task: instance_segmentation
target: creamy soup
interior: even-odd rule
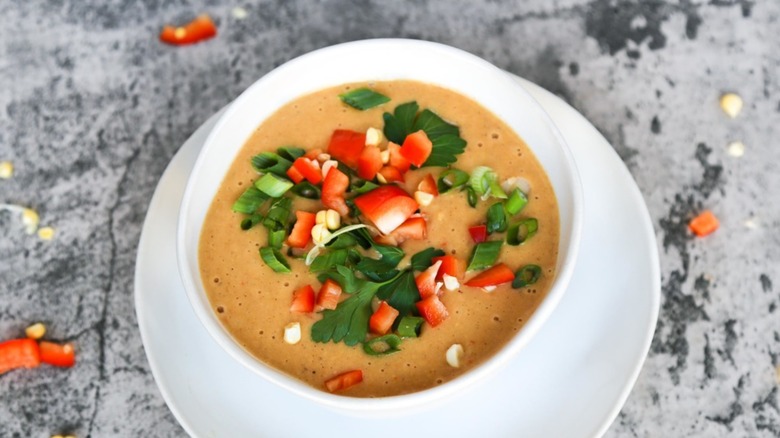
[[[447,89],[412,81],[392,81],[367,84],[349,84],[306,95],[285,105],[260,125],[234,160],[206,216],[199,247],[200,272],[210,301],[223,326],[243,348],[259,360],[322,391],[327,380],[351,370],[362,370],[362,382],[337,393],[357,397],[377,397],[404,394],[430,388],[451,380],[485,361],[515,336],[543,300],[554,278],[559,234],[558,208],[553,190],[541,166],[521,138],[492,113],[470,99]],[[308,150],[319,148],[326,152],[334,129],[346,129],[364,133],[370,128],[384,129],[383,114],[409,101],[416,101],[421,109],[429,109],[458,128],[467,145],[452,166],[470,174],[479,165],[493,169],[500,183],[512,177],[522,177],[529,185],[527,205],[518,214],[509,216],[509,224],[525,218],[537,218],[539,231],[520,246],[507,245],[504,232],[493,233],[487,240],[503,241],[498,261],[515,271],[528,264],[541,267],[541,277],[529,287],[513,288],[511,281],[492,289],[464,285],[480,271],[467,272],[458,279],[459,287],[449,290],[442,286],[437,294],[450,315],[435,327],[423,322],[418,337],[404,338],[397,352],[378,356],[368,355],[360,344],[351,347],[342,342],[315,343],[311,338],[312,326],[323,317],[321,312],[291,312],[293,292],[308,284],[317,292],[321,284],[302,259],[313,245],[288,253],[287,244],[280,251],[290,265],[290,273],[276,273],[259,257],[259,249],[268,245],[268,232],[261,224],[245,231],[238,226],[248,215],[234,212],[230,207],[259,176],[249,163],[256,154],[291,145]],[[403,269],[412,255],[432,246],[458,258],[465,268],[476,244],[468,228],[486,223],[487,209],[502,198],[479,200],[475,208],[469,205],[466,192],[459,188],[440,194],[419,210],[427,225],[427,235],[421,239],[408,239],[399,245],[406,255],[397,268]],[[344,104],[339,95],[365,86],[392,99],[387,103],[362,111]],[[412,196],[423,178],[430,174],[437,180],[444,167],[411,168],[400,185]],[[291,222],[297,209],[314,213],[325,209],[319,201],[288,194],[293,200]],[[284,340],[285,325],[300,322],[301,340],[293,345]],[[463,353],[457,368],[446,361],[446,351],[454,344],[462,345]],[[344,218],[343,224],[367,222],[364,218]],[[387,148],[387,140],[381,141],[380,150]],[[356,195],[347,191],[347,200]],[[341,303],[350,295],[343,293]],[[371,311],[378,304],[374,298]]]

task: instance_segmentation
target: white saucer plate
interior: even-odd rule
[[[198,153],[219,115],[214,115],[186,141],[163,174],[150,205],[139,242],[135,276],[135,300],[139,328],[153,375],[166,403],[186,431],[195,437],[323,437],[337,433],[341,437],[395,437],[406,435],[460,437],[600,437],[616,417],[637,378],[654,333],[660,301],[660,270],[654,230],[644,201],[632,177],[610,145],[586,119],[560,99],[532,83],[518,79],[551,116],[573,152],[584,187],[584,221],[580,253],[571,284],[558,307],[540,331],[516,358],[488,379],[432,409],[380,421],[343,415],[287,392],[244,368],[219,347],[199,322],[187,300],[177,269],[175,237],[178,214],[184,188]]]

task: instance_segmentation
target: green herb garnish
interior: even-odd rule
[[[319,187],[312,184],[307,181],[303,181],[295,185],[289,190],[299,196],[309,199],[320,199],[321,195],[321,190]]]
[[[260,254],[263,261],[274,271],[278,273],[287,273],[291,272],[290,267],[284,256],[276,249],[269,247],[262,247],[260,250]]]
[[[232,210],[239,213],[252,214],[256,212],[268,198],[270,197],[253,186],[247,188],[233,205]]]
[[[348,257],[348,249],[335,249],[321,254],[316,257],[310,266],[310,271],[316,273],[325,272],[337,266],[342,266],[346,265]]]
[[[368,88],[359,88],[339,95],[339,98],[346,104],[360,110],[366,110],[380,105],[389,102],[390,98]]]
[[[286,228],[281,228],[279,229],[269,229],[267,239],[269,247],[276,249],[281,249],[286,237]]]
[[[415,303],[421,299],[415,281],[414,275],[412,271],[407,270],[391,281],[381,286],[377,293],[377,297],[388,302],[389,305],[398,310],[400,315],[407,315],[416,310]]]
[[[513,224],[509,227],[506,237],[506,240],[509,245],[515,246],[523,244],[537,233],[538,227],[538,221],[534,218],[528,218]]]
[[[260,191],[273,198],[278,198],[295,185],[290,181],[280,177],[272,173],[267,173],[254,183],[255,187]]]
[[[306,151],[302,148],[291,146],[288,146],[277,149],[277,155],[291,162],[293,162],[298,158],[302,157]]]
[[[474,190],[470,187],[466,188],[467,197],[467,201],[469,205],[473,208],[477,207],[478,200],[478,196]]]
[[[498,258],[502,244],[502,241],[487,241],[479,243],[475,246],[467,269],[468,271],[481,270],[492,266]]]
[[[254,169],[259,173],[267,174],[271,173],[283,177],[285,176],[287,171],[292,164],[292,161],[284,158],[273,152],[263,152],[251,158],[251,163]]]
[[[378,185],[370,181],[358,179],[352,184],[350,191],[359,194],[363,194],[371,191],[377,188]]]
[[[259,223],[263,220],[263,215],[256,213],[242,220],[240,224],[240,228],[245,231],[250,229]]]
[[[423,271],[432,265],[432,259],[435,257],[445,256],[445,252],[443,250],[430,247],[415,254],[411,259],[411,268],[416,271]]]
[[[384,113],[383,118],[385,122],[384,133],[389,140],[401,145],[407,135],[420,130],[424,131],[433,144],[431,154],[422,166],[436,166],[445,167],[457,161],[457,156],[464,152],[467,142],[460,137],[458,127],[447,122],[428,108],[417,114],[419,107],[416,102],[409,102],[396,107],[394,114]]]
[[[363,343],[363,348],[365,353],[372,356],[381,356],[400,351],[399,347],[402,342],[401,338],[394,334],[388,334],[383,336],[377,337]]]
[[[283,229],[287,227],[290,217],[292,205],[292,199],[284,197],[286,198],[279,198],[272,203],[266,216],[263,220],[263,225],[270,230],[274,230]]]
[[[464,185],[469,181],[469,177],[468,173],[458,169],[451,168],[446,170],[441,173],[437,181],[437,187],[440,194]]]
[[[417,337],[420,332],[420,328],[424,320],[422,317],[412,316],[405,316],[401,318],[396,331],[399,336],[407,338],[410,337]]]
[[[537,265],[530,264],[524,266],[517,271],[514,279],[512,283],[512,288],[520,288],[531,285],[537,282],[541,275],[541,268]]]
[[[505,209],[507,213],[512,216],[520,212],[528,203],[528,199],[526,195],[519,188],[515,188],[511,193],[505,203]]]
[[[488,235],[497,232],[503,232],[507,230],[507,218],[504,210],[504,206],[501,202],[497,202],[490,206],[487,212],[487,222],[486,227]]]

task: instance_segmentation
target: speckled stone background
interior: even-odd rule
[[[28,322],[45,321],[51,339],[73,341],[79,346],[78,366],[68,371],[45,367],[31,371],[15,371],[0,376],[0,437],[46,437],[56,432],[71,432],[81,437],[149,437],[185,435],[160,397],[146,361],[133,309],[133,273],[136,247],[148,203],[164,167],[194,129],[268,70],[300,54],[339,42],[376,37],[407,37],[443,42],[477,54],[562,96],[605,134],[630,169],[646,199],[656,229],[662,264],[662,305],[656,333],[643,371],[628,401],[606,436],[611,437],[707,436],[780,437],[780,415],[777,368],[780,363],[780,175],[780,1],[689,0],[636,2],[627,0],[439,1],[412,2],[284,1],[237,2],[191,1],[5,0],[0,5],[0,160],[14,162],[14,178],[0,181],[0,201],[31,206],[39,211],[42,224],[56,228],[56,238],[48,242],[24,234],[19,216],[0,212],[0,340],[20,336]],[[210,13],[220,26],[218,38],[192,47],[174,48],[160,44],[156,36],[165,22],[182,23],[202,12]],[[686,229],[687,220],[703,208],[712,209],[722,221],[721,229],[710,237],[695,240]],[[719,95],[730,90],[741,94],[746,105],[737,119],[728,119],[718,106]],[[739,139],[746,147],[742,158],[729,155],[727,143]],[[248,13],[242,20],[233,15],[239,5]]]

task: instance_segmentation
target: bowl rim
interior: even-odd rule
[[[583,217],[583,193],[582,184],[572,152],[550,116],[522,85],[512,79],[509,74],[483,59],[461,49],[429,41],[394,38],[381,38],[348,42],[317,49],[287,61],[256,80],[233,101],[208,135],[188,178],[180,207],[176,233],[177,265],[187,297],[198,319],[218,345],[235,360],[262,377],[300,396],[346,413],[361,414],[397,412],[422,405],[431,405],[487,377],[503,366],[529,342],[544,324],[560,301],[572,276],[580,245]],[[530,105],[533,112],[541,118],[562,155],[562,164],[569,182],[572,211],[570,236],[563,260],[557,261],[560,267],[548,293],[517,334],[495,354],[465,373],[441,385],[411,393],[373,398],[366,398],[328,393],[308,385],[257,359],[237,343],[218,320],[206,297],[201,294],[196,282],[200,280],[200,273],[191,271],[187,262],[186,234],[189,208],[194,194],[196,177],[206,164],[208,153],[214,147],[224,127],[260,89],[280,75],[316,59],[346,50],[377,49],[384,45],[401,46],[416,50],[439,51],[455,58],[460,62],[475,64],[489,74],[506,77],[506,83]],[[244,143],[234,150],[232,160]],[[297,96],[302,96],[312,91],[302,91]],[[452,90],[465,95],[461,90]],[[202,222],[196,230],[201,230]]]

